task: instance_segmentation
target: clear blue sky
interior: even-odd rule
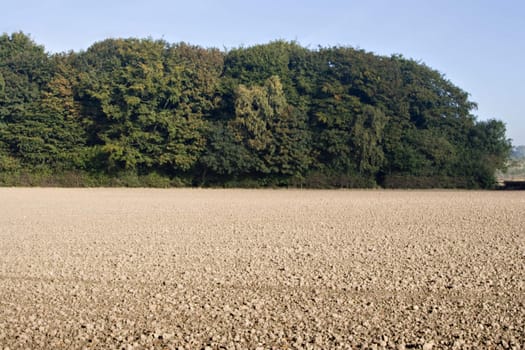
[[[525,144],[525,110],[521,105],[525,100],[525,1],[521,0],[304,0],[142,0],[96,0],[84,1],[60,0],[19,0],[4,2],[0,16],[0,32],[22,31],[31,35],[34,40],[51,52],[87,49],[92,43],[111,37],[144,37],[163,38],[170,42],[184,41],[207,47],[227,48],[266,42],[277,39],[295,40],[308,47],[340,45],[357,47],[380,54],[388,55],[398,53],[421,61],[445,74],[448,79],[472,95],[470,99],[478,103],[479,109],[474,112],[481,120],[495,118],[503,120],[507,125],[507,133],[515,145]]]

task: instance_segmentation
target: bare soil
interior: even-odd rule
[[[0,349],[152,349],[285,349],[290,348],[333,349],[366,348],[373,349],[523,349],[525,345],[525,194],[521,192],[425,191],[348,191],[149,189],[20,189],[0,188]]]

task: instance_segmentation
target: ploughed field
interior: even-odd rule
[[[229,349],[346,348],[398,349],[483,348],[525,348],[525,193],[519,192],[432,191],[351,191],[148,189],[22,189],[0,188],[0,349],[145,348]]]

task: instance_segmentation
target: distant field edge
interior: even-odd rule
[[[500,179],[492,181],[486,181],[481,187],[479,179],[470,177],[430,176],[400,175],[386,175],[376,179],[372,179],[358,176],[338,175],[329,176],[317,174],[305,177],[279,178],[255,178],[249,177],[230,179],[210,179],[205,181],[195,176],[171,177],[154,173],[143,175],[139,175],[135,173],[123,173],[113,176],[80,172],[45,173],[9,173],[0,171],[0,187],[100,188],[220,188],[262,189],[266,188],[273,189],[285,188],[294,189],[452,189],[521,190],[525,189],[525,179]]]

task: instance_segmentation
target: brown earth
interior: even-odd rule
[[[500,348],[525,349],[525,194],[521,192],[416,191],[348,191],[152,189],[20,189],[0,188],[0,349],[160,348],[263,349],[310,348],[314,349],[359,348],[382,349]]]

